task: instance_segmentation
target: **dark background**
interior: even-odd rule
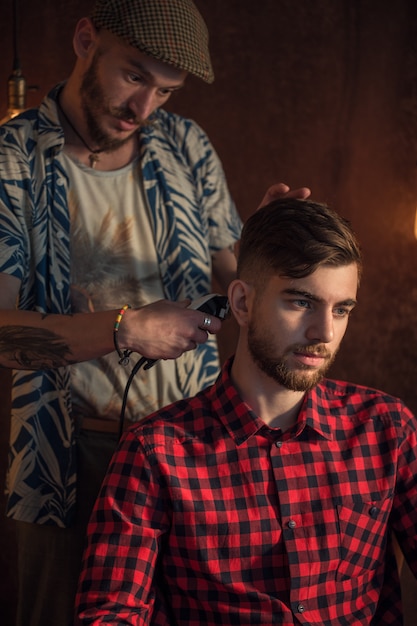
[[[332,375],[379,388],[403,398],[412,410],[417,412],[416,362],[417,342],[417,286],[416,282],[417,248],[414,226],[417,204],[417,2],[411,0],[210,0],[196,0],[211,32],[211,51],[217,81],[211,86],[191,77],[182,91],[171,100],[168,107],[197,121],[207,131],[222,160],[234,198],[243,219],[255,210],[269,184],[283,180],[291,186],[311,186],[314,200],[328,203],[351,221],[361,241],[366,263],[358,302]],[[69,74],[73,63],[72,32],[78,18],[87,14],[91,3],[84,0],[18,0],[19,16],[18,37],[21,66],[28,85],[27,106],[37,105],[45,91]],[[15,587],[13,524],[3,516],[4,498],[0,495],[0,571],[4,574],[0,594],[1,624],[12,625]],[[12,0],[2,0],[0,24],[0,119],[7,109],[7,80],[13,64]],[[0,489],[4,481],[9,425],[8,372],[0,370]],[[228,355],[234,347],[227,327],[221,337],[222,356]]]

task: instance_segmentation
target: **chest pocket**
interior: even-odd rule
[[[340,558],[337,574],[337,579],[341,581],[360,576],[378,567],[383,559],[388,535],[387,524],[392,505],[392,499],[391,495],[377,501],[365,500],[361,502],[348,498],[344,498],[342,503],[337,506],[340,542],[339,546]]]

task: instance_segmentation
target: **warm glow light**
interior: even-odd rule
[[[0,125],[1,125],[7,122],[11,119],[15,117],[24,111],[26,109],[10,109],[12,110],[8,110],[7,114],[0,120]]]
[[[417,209],[415,214],[414,229],[414,235],[417,240]]]
[[[26,109],[26,81],[22,74],[18,52],[18,0],[13,0],[13,46],[14,54],[12,72],[8,79],[7,90],[7,113],[0,121],[0,126],[21,113]]]

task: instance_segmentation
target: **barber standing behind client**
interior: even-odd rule
[[[86,522],[117,439],[118,421],[129,371],[140,356],[166,360],[137,374],[128,394],[127,418],[137,420],[171,401],[194,394],[214,381],[219,367],[215,336],[222,323],[216,318],[186,308],[191,301],[211,292],[212,271],[224,291],[235,274],[235,260],[231,248],[240,235],[241,223],[227,189],[222,167],[205,133],[193,122],[162,110],[161,106],[183,85],[189,72],[210,83],[213,79],[206,26],[191,0],[98,0],[90,17],[77,22],[73,42],[77,62],[68,80],[54,88],[37,110],[29,110],[0,128],[0,366],[14,368],[7,514],[17,522],[19,585],[18,626],[65,626],[71,623]],[[301,189],[289,193],[304,197],[309,190]],[[285,193],[289,188],[279,184],[274,191]]]
[[[243,229],[238,260],[238,278],[228,287],[229,302],[240,329],[236,354],[225,365],[214,386],[163,409],[123,434],[108,470],[88,528],[88,540],[77,600],[78,625],[98,626],[102,624],[203,626],[257,624],[341,626],[402,624],[398,580],[390,539],[391,532],[395,533],[411,569],[417,575],[417,421],[400,400],[370,388],[324,378],[345,333],[351,311],[355,306],[362,261],[358,244],[349,224],[328,207],[311,201],[277,200],[250,216]]]

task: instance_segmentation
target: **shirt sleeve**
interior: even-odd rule
[[[193,162],[193,172],[201,187],[202,207],[208,221],[210,249],[212,253],[226,248],[232,245],[240,238],[242,222],[230,193],[221,160],[207,135],[196,122],[190,122],[187,145],[193,149],[188,149],[188,156]]]
[[[28,177],[28,166],[27,159],[10,125],[4,125],[0,130],[0,266],[0,272],[12,275],[22,281],[25,270],[23,259],[25,251],[24,238],[26,227],[24,219],[24,208],[29,206],[28,199],[29,195],[27,190],[31,188],[31,183]],[[14,126],[18,126],[18,122],[15,122]]]
[[[151,134],[153,147],[162,166],[166,184],[170,192],[172,202],[180,207],[179,215],[183,210],[189,220],[191,205],[191,215],[196,203],[200,216],[201,226],[207,235],[211,253],[227,248],[240,238],[242,222],[230,193],[222,163],[213,145],[205,131],[194,121],[166,111],[160,110],[157,115],[159,122]]]
[[[394,499],[392,514],[392,527],[396,535],[401,549],[413,573],[417,578],[417,420],[405,406],[401,415],[401,425],[398,436],[400,442],[398,458],[396,491]]]
[[[87,543],[76,602],[76,611],[80,625],[119,624],[142,626],[149,624],[159,624],[170,623],[162,617],[164,609],[160,592],[155,585],[157,562],[161,542],[169,527],[169,522],[160,488],[141,445],[132,433],[128,433],[122,441],[113,458],[90,520],[87,533]]]

